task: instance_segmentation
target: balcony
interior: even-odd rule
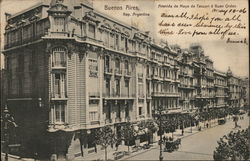
[[[52,32],[47,32],[49,33],[45,36],[50,37],[69,37],[70,36],[68,32],[63,31],[59,32],[60,31],[50,31]]]
[[[122,119],[120,118],[122,117],[116,117],[115,119],[115,123],[120,123]]]
[[[194,89],[191,85],[181,84],[180,84],[179,88],[188,89]]]
[[[112,123],[112,119],[105,119],[105,124],[111,124]]]
[[[104,68],[104,71],[105,75],[112,75],[112,69],[108,68]]]
[[[100,92],[89,92],[89,98],[92,99],[99,99],[100,97]]]
[[[118,100],[121,99],[119,100],[130,99],[135,99],[135,95],[134,94],[122,93],[112,93],[112,94],[108,92],[109,93],[103,93],[103,97],[106,99],[114,99]]]
[[[144,120],[146,118],[145,115],[139,115],[138,120]]]
[[[163,78],[158,75],[152,74],[152,76],[151,76],[153,80],[163,80]]]
[[[54,100],[67,100],[67,96],[65,92],[58,93],[54,92],[51,92],[51,99]]]
[[[130,78],[132,75],[130,71],[126,69],[125,71],[124,69],[124,76]]]
[[[220,98],[221,97],[225,97],[225,94],[215,94],[214,97]]]
[[[169,92],[152,92],[152,96],[155,97],[179,97],[181,96],[177,93]]]
[[[149,92],[148,91],[146,95],[147,99],[151,99],[151,93]]]
[[[140,99],[144,99],[145,95],[143,94],[139,94],[138,97]]]
[[[146,77],[147,80],[151,80],[151,78],[152,78],[150,74],[147,74]]]
[[[138,78],[143,78],[143,73],[138,73]]]
[[[53,62],[52,63],[52,69],[56,68],[65,69],[66,69],[66,61],[55,61]]]
[[[180,83],[180,80],[176,79],[174,79],[173,82],[176,83]]]
[[[103,45],[103,41],[95,39],[96,38],[92,38],[87,36],[82,37],[78,36],[76,36],[77,39],[83,41],[90,43],[88,42],[93,43],[100,45]]]
[[[146,58],[147,54],[146,56],[146,53],[138,52],[134,52],[135,56],[139,57]]]
[[[163,80],[167,82],[171,82],[172,80],[171,81],[170,77],[164,77]]]
[[[164,66],[170,67],[170,63],[165,61],[163,61],[162,64]]]
[[[101,122],[97,120],[95,121],[93,120],[89,122],[91,123],[89,124],[94,125],[99,125],[100,123]]]
[[[122,76],[122,70],[120,69],[115,69],[115,75],[118,76]]]

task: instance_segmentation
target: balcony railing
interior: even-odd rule
[[[124,70],[124,76],[129,77],[131,77],[131,72],[128,70]]]
[[[122,70],[120,69],[115,69],[115,75],[120,76],[122,75]]]
[[[100,92],[89,92],[89,97],[92,98],[99,98],[100,96]]]
[[[151,75],[152,79],[157,80],[163,79],[158,75],[152,74],[152,77]]]
[[[138,73],[138,77],[141,78],[143,78],[143,73]]]
[[[103,93],[103,97],[108,98],[116,98],[120,99],[118,98],[124,99],[129,98],[127,99],[135,98],[135,94],[121,93],[120,94],[114,93],[110,94],[112,93]]]
[[[53,62],[52,63],[52,67],[66,67],[66,61],[55,61]]]
[[[57,93],[55,92],[51,92],[51,98],[58,99],[68,98],[67,97],[67,96],[66,92]]]
[[[115,120],[116,123],[120,123],[122,119],[120,118],[122,117],[116,117]]]
[[[108,68],[104,68],[104,73],[108,75],[112,75],[112,69]]]
[[[112,123],[112,119],[105,119],[105,124],[108,124]]]
[[[152,92],[152,96],[157,97],[178,97],[181,95],[179,93],[169,92],[160,92],[156,91],[158,92]]]
[[[86,36],[83,37],[77,36],[77,40],[78,39],[82,41],[87,41],[95,43],[101,45],[103,45],[103,41],[95,39],[96,38],[93,38]]]

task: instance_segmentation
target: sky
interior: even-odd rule
[[[157,4],[173,4],[175,3],[184,4],[184,2],[191,3],[189,2],[201,3],[203,4],[202,0],[179,0],[174,2],[173,0],[164,0],[166,1],[156,0],[152,1],[148,0],[144,1],[140,0],[120,0],[116,1],[104,0],[93,0],[93,5],[95,9],[112,17],[127,24],[131,24],[131,22],[137,23],[138,28],[144,31],[150,31],[150,35],[157,39],[161,39],[165,40],[170,44],[177,44],[184,48],[188,48],[190,44],[195,43],[200,43],[204,49],[206,55],[210,57],[214,62],[214,67],[220,71],[226,72],[229,66],[233,73],[238,76],[249,76],[249,52],[248,54],[249,45],[243,44],[231,44],[221,40],[217,38],[194,38],[175,36],[162,37],[158,34],[158,30],[157,25],[159,21],[157,15],[162,11],[167,9],[157,9]],[[34,0],[1,0],[1,51],[3,48],[3,37],[5,22],[5,18],[4,13],[7,12],[13,14],[22,10],[28,8],[38,2]],[[135,6],[139,6],[139,11],[135,11],[141,13],[149,13],[151,16],[143,16],[139,17],[133,16],[123,16],[124,12],[132,14],[134,10],[126,10],[124,9],[126,5]],[[243,6],[248,8],[248,0],[231,0],[232,3]],[[112,6],[122,6],[124,7],[122,11],[118,10],[113,11],[111,10],[105,10],[105,5]],[[219,2],[223,4],[230,4],[230,1],[224,0],[214,1],[215,2]],[[246,36],[249,41],[248,28],[245,33],[243,31],[242,35]],[[1,59],[1,67],[3,67],[3,59]],[[249,17],[244,17],[247,22]],[[213,0],[206,0],[206,2],[211,1],[213,2]],[[171,12],[175,12],[175,10],[170,10]],[[176,10],[177,13],[180,10]]]

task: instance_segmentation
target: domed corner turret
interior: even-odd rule
[[[230,68],[230,66],[229,66],[227,71],[227,75],[230,76],[232,76],[232,72]]]

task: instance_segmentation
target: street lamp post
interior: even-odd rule
[[[4,110],[3,113],[3,123],[4,129],[3,127],[4,137],[5,155],[5,161],[8,161],[9,144],[9,133],[8,135],[9,124],[11,124],[15,127],[17,127],[17,126],[14,121],[13,116],[12,118],[7,108],[7,105],[6,105]]]
[[[163,161],[162,148],[162,106],[159,106],[159,110],[158,108],[159,112],[160,126],[159,125],[160,135],[160,150],[159,161]]]
[[[145,131],[148,142],[148,146],[149,144],[149,137],[148,132],[148,128],[145,128]]]

